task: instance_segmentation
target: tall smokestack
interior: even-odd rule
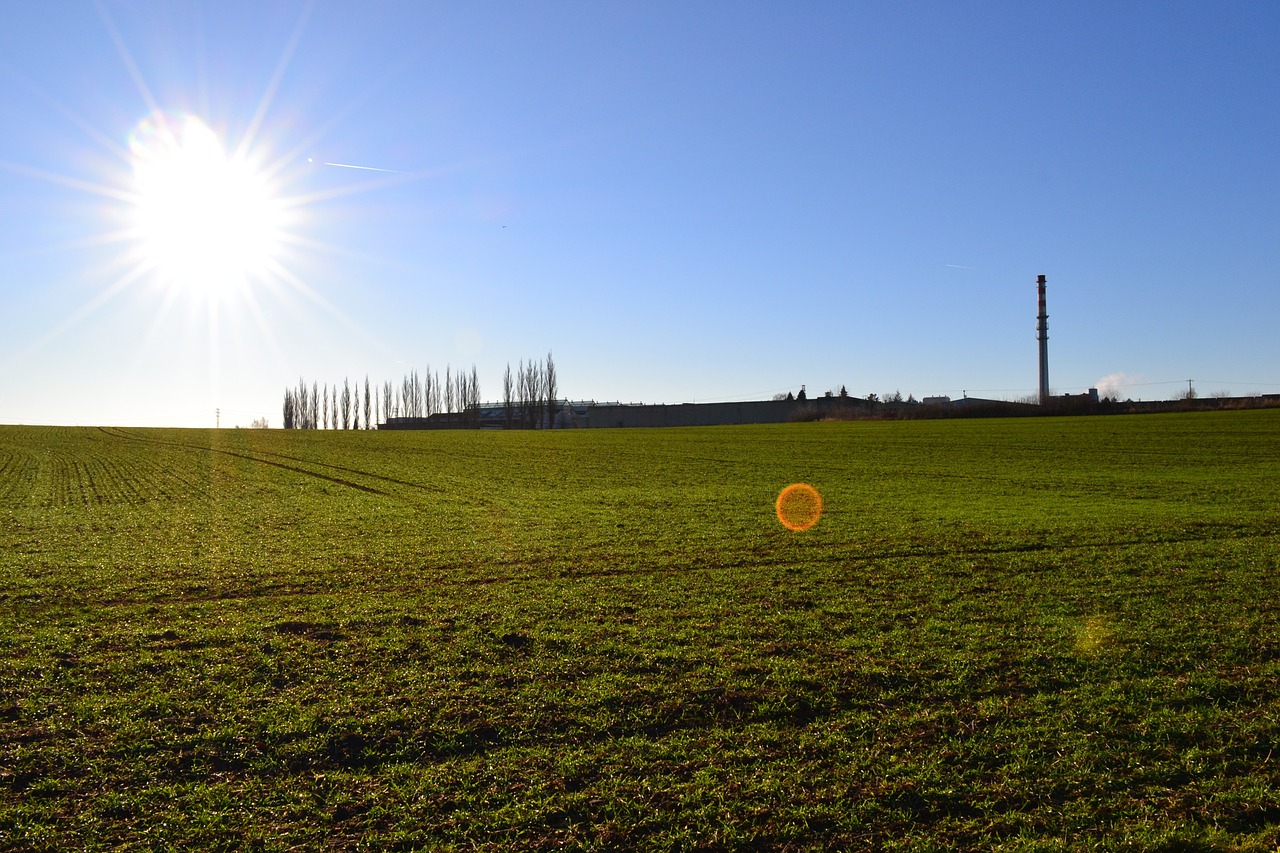
[[[1046,298],[1046,275],[1039,275],[1037,279],[1038,293],[1038,310],[1037,338],[1039,342],[1039,400],[1041,405],[1046,405],[1050,397],[1048,375],[1047,321]]]

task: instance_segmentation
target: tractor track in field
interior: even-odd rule
[[[180,448],[200,452],[218,454],[278,468],[340,485],[367,493],[388,496],[390,493],[378,488],[338,477],[250,454],[204,445],[141,437],[117,428],[98,427],[101,432],[113,438]],[[429,487],[394,480],[382,476],[289,457],[282,457],[313,465],[341,470],[372,478],[428,489]]]
[[[1275,540],[1280,533],[1267,530],[1239,530],[1225,526],[1206,526],[1205,535],[1065,543],[1018,543],[997,547],[886,551],[852,557],[843,553],[811,553],[799,561],[793,559],[770,562],[768,553],[755,553],[756,559],[714,559],[705,554],[666,551],[659,559],[641,566],[622,567],[599,565],[575,568],[552,556],[489,560],[493,574],[476,574],[474,565],[450,563],[417,567],[429,576],[420,582],[393,582],[362,587],[361,595],[388,595],[421,593],[426,588],[470,588],[512,584],[589,582],[600,579],[637,577],[662,578],[747,570],[786,572],[809,566],[857,565],[867,567],[883,564],[951,558],[956,560],[1054,552],[1080,552],[1162,545],[1190,545],[1213,541]],[[96,606],[111,607],[295,598],[330,595],[326,588],[313,588],[304,583],[267,584],[256,587],[218,589],[200,586],[151,595],[120,595],[93,601]],[[38,609],[47,605],[42,602],[25,602]],[[14,602],[9,596],[0,594],[0,602]]]
[[[435,493],[442,493],[448,491],[440,487],[398,479],[388,476],[332,464],[317,462],[299,457],[275,453],[269,453],[268,455],[283,459],[317,466],[352,474],[393,484]]]

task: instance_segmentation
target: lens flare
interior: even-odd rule
[[[1101,616],[1090,616],[1076,634],[1076,647],[1079,652],[1090,655],[1099,653],[1113,641],[1113,631],[1105,618]]]
[[[822,514],[823,503],[819,492],[813,487],[805,483],[798,483],[787,486],[779,495],[776,502],[776,511],[779,521],[790,530],[795,531],[808,530],[817,524]]]

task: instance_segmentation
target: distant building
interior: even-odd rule
[[[1046,410],[1042,406],[967,396],[955,399],[943,395],[926,397],[918,404],[912,401],[881,402],[872,395],[866,399],[828,394],[807,399],[803,397],[757,401],[663,404],[629,404],[609,402],[558,400],[545,409],[514,403],[511,414],[503,403],[484,403],[462,412],[436,413],[426,417],[391,417],[377,428],[391,430],[482,429],[542,429],[664,427],[764,424],[833,419],[839,420],[869,417],[978,417],[1021,416]],[[1090,389],[1084,394],[1049,398],[1054,412],[1062,413],[1098,405],[1098,390]],[[527,408],[536,412],[535,423],[521,417],[521,410]]]
[[[377,429],[390,430],[483,429],[503,429],[508,427],[508,413],[505,404],[489,402],[460,412],[447,413],[441,412],[425,417],[389,417]],[[522,404],[513,402],[512,428],[571,428],[588,426],[588,415],[595,401],[573,401],[562,399],[554,402],[547,412],[541,413],[537,424],[521,424]],[[528,409],[536,408],[529,404]]]
[[[826,396],[808,399],[800,398],[783,400],[640,405],[622,404],[593,404],[588,413],[588,426],[595,428],[700,426],[781,423],[804,420],[815,420],[842,412],[870,410],[874,404],[864,400]]]

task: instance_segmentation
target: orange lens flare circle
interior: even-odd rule
[[[813,487],[804,483],[798,483],[787,486],[779,495],[776,504],[777,517],[784,526],[793,531],[802,531],[810,529],[818,523],[822,513],[823,503],[819,492]]]

